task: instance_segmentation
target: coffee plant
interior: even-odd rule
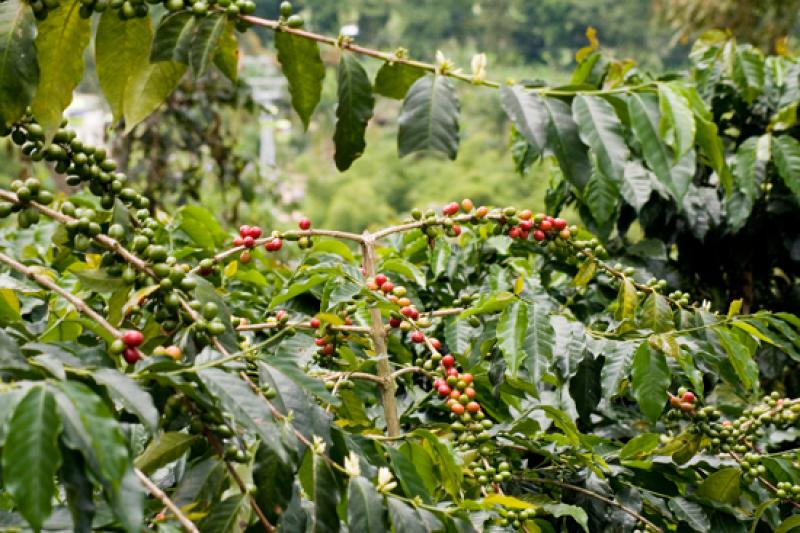
[[[251,2],[7,1],[0,3],[1,132],[25,157],[64,177],[68,190],[56,192],[38,178],[19,179],[0,191],[0,216],[7,219],[0,242],[0,520],[4,530],[147,531],[789,531],[799,525],[800,485],[796,445],[800,400],[787,395],[787,384],[759,372],[766,353],[800,361],[800,319],[788,312],[749,311],[741,299],[716,309],[703,297],[650,275],[647,266],[617,262],[605,226],[630,198],[647,204],[653,191],[669,201],[689,195],[698,158],[710,166],[729,197],[769,202],[730,172],[716,127],[694,85],[655,80],[586,89],[605,64],[592,46],[584,50],[575,87],[558,89],[503,85],[502,98],[516,125],[514,151],[523,165],[550,150],[565,171],[560,200],[581,202],[586,227],[520,206],[476,206],[469,198],[434,209],[417,209],[398,225],[357,234],[318,227],[304,216],[294,229],[242,225],[234,235],[196,204],[168,213],[155,208],[103,148],[85,144],[61,117],[83,72],[83,53],[93,33],[98,78],[116,119],[128,132],[153,112],[191,68],[197,78],[212,64],[235,80],[236,31],[258,26],[272,29],[295,109],[306,124],[317,104],[324,70],[317,43],[340,48],[335,164],[346,169],[361,153],[376,94],[405,99],[399,122],[399,153],[436,150],[455,157],[458,138],[456,79],[494,89],[479,55],[469,76],[441,56],[435,66],[308,32],[288,1],[281,4],[281,20],[255,19]],[[760,135],[756,159],[792,189],[795,169],[790,133]],[[610,185],[631,165],[649,181],[631,195]],[[373,86],[354,53],[385,61]],[[773,146],[775,170],[763,159],[766,142]],[[727,85],[715,69],[707,88]],[[164,15],[153,33],[149,11]]]

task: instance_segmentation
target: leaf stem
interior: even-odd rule
[[[169,509],[183,526],[186,531],[192,533],[199,533],[199,531],[193,522],[186,517],[169,497],[152,482],[142,471],[135,467],[134,472],[151,494],[162,502],[165,507]]]

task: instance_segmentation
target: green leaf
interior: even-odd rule
[[[671,374],[664,355],[661,351],[651,350],[647,342],[643,342],[635,352],[632,367],[632,387],[634,396],[639,404],[641,412],[653,422],[657,420],[663,410],[667,396],[667,392],[671,379]]]
[[[153,434],[157,431],[159,414],[149,393],[145,392],[138,384],[126,375],[114,369],[98,369],[92,373],[92,378],[98,383],[106,387],[111,397],[122,404],[126,410],[136,415]]]
[[[636,346],[632,341],[627,341],[607,340],[603,346],[603,354],[605,361],[601,373],[601,386],[607,398],[613,397],[620,394],[620,386],[623,380],[627,377],[632,361]]]
[[[525,366],[529,379],[537,383],[544,373],[548,370],[553,359],[555,347],[555,333],[550,320],[550,315],[547,309],[542,304],[527,304],[527,315],[528,323],[523,345]]]
[[[430,151],[443,153],[452,160],[456,159],[459,141],[459,99],[452,81],[444,76],[430,74],[418,79],[410,88],[404,100],[401,114],[399,118],[398,151],[401,157],[420,151]]]
[[[126,90],[129,86],[129,81],[139,66],[148,64],[149,44],[152,39],[152,30],[150,17],[138,17],[123,21],[115,10],[106,10],[100,18],[95,37],[95,60],[98,79],[102,90],[109,104],[115,121],[119,121],[122,117]]]
[[[174,91],[187,69],[186,65],[171,61],[160,61],[155,63],[140,63],[131,75],[125,91],[123,105],[123,113],[125,121],[125,134],[130,133],[134,128],[138,124],[159,108],[169,95]]]
[[[403,100],[411,86],[421,77],[425,74],[424,70],[416,68],[400,63],[391,63],[387,62],[382,65],[377,74],[374,84],[374,92],[383,96],[399,100]]]
[[[631,161],[626,164],[624,170],[622,183],[620,189],[621,195],[625,201],[633,207],[638,214],[651,197],[655,178],[652,173],[648,170],[638,161]]]
[[[688,101],[683,95],[668,84],[659,84],[658,89],[661,118],[659,126],[661,137],[667,139],[667,143],[673,149],[673,161],[676,162],[694,146],[696,131],[694,116]]]
[[[580,288],[585,287],[593,280],[597,271],[597,262],[593,260],[589,260],[582,263],[572,281],[573,285]]]
[[[421,509],[417,509],[406,503],[396,498],[387,498],[388,507],[393,529],[395,533],[426,533],[436,531],[440,531],[442,525],[433,513],[427,512]]]
[[[628,109],[630,116],[632,129],[642,148],[642,155],[659,180],[675,199],[680,200],[683,196],[673,182],[670,170],[671,156],[667,147],[661,140],[659,131],[660,115],[656,96],[646,93],[632,93],[628,100]]]
[[[275,422],[269,405],[264,398],[255,394],[248,385],[236,376],[215,368],[199,370],[198,374],[208,390],[222,405],[226,409],[234,415],[235,419],[257,434],[265,444],[269,446],[282,461],[289,462],[289,457],[281,439],[281,435]]]
[[[625,162],[630,158],[630,152],[623,136],[623,127],[612,106],[603,97],[578,95],[574,99],[572,103],[572,112],[579,131],[581,140],[590,147],[602,174],[618,185],[622,183]]]
[[[339,500],[339,490],[334,472],[330,465],[318,454],[312,454],[312,482],[310,495],[314,502],[311,531],[317,533],[338,532],[340,528],[340,522],[337,511],[337,507]]]
[[[29,370],[30,366],[27,361],[14,338],[4,331],[0,329],[0,370]]]
[[[624,447],[619,451],[619,460],[627,460],[649,455],[650,452],[657,448],[660,442],[660,438],[659,434],[653,433],[643,433],[636,436],[626,443]]]
[[[617,307],[615,315],[617,320],[623,320],[627,318],[633,318],[635,312],[637,301],[637,291],[631,280],[625,277],[620,284],[617,300]]]
[[[35,42],[36,24],[30,4],[21,0],[8,0],[0,4],[0,122],[9,124],[20,118],[33,99],[40,75]]]
[[[384,516],[385,512],[383,498],[377,491],[371,482],[360,476],[350,478],[348,493],[348,525],[351,531],[370,533],[380,533],[386,531]]]
[[[516,301],[505,308],[500,316],[497,326],[498,343],[508,367],[509,375],[516,377],[520,368],[526,360],[526,354],[524,348],[528,326],[528,307],[524,302]]]
[[[445,239],[437,239],[433,249],[430,254],[430,267],[435,279],[437,278],[446,271],[452,252],[451,244]]]
[[[728,467],[719,470],[704,479],[697,488],[696,493],[699,496],[705,497],[718,502],[734,505],[738,503],[740,491],[740,482],[741,472],[738,467]]]
[[[412,441],[407,441],[397,448],[390,447],[386,449],[391,462],[392,470],[396,476],[405,494],[412,498],[419,498],[426,503],[432,503],[431,494],[436,492],[438,481],[436,477],[436,465],[433,458],[423,446]]]
[[[775,529],[774,533],[790,533],[797,530],[800,526],[800,515],[793,515],[788,517],[779,524]]]
[[[711,525],[709,520],[701,505],[690,501],[682,497],[677,497],[668,499],[668,506],[679,520],[686,523],[695,531],[705,532],[710,530]]]
[[[534,159],[542,155],[546,147],[546,130],[548,118],[547,110],[544,106],[542,99],[534,95],[522,86],[514,85],[501,87],[502,107],[509,118],[513,121],[517,131],[524,136],[534,153],[526,156]]]
[[[748,103],[752,103],[755,98],[763,92],[765,78],[764,59],[761,53],[757,49],[747,45],[738,46],[733,57],[733,79],[739,89]]]
[[[715,171],[719,178],[724,190],[729,194],[732,190],[732,178],[731,173],[726,161],[723,143],[718,133],[717,125],[713,121],[705,119],[695,112],[696,137],[696,141],[700,149],[701,153],[706,159],[709,165]]]
[[[460,493],[463,476],[463,470],[456,459],[456,455],[452,448],[446,443],[440,440],[438,436],[427,430],[423,429],[416,429],[413,434],[421,436],[424,440],[424,445],[433,458],[438,468],[438,473],[440,482],[443,489],[454,498]]]
[[[394,258],[384,261],[382,264],[381,270],[397,273],[416,283],[419,287],[424,288],[427,286],[427,282],[426,277],[422,270],[412,263],[406,260],[399,258]]]
[[[245,525],[248,520],[242,520],[242,513],[247,510],[245,495],[238,494],[229,497],[213,506],[210,513],[205,518],[198,526],[199,530],[205,533],[235,533],[242,532],[246,529],[239,524],[243,522]]]
[[[134,463],[136,467],[146,473],[151,473],[164,466],[178,459],[198,440],[198,436],[184,433],[174,432],[167,432],[162,435],[156,440],[151,441],[143,453],[136,458]]]
[[[4,487],[14,499],[18,510],[34,530],[40,530],[45,519],[50,516],[55,489],[53,480],[61,461],[61,456],[58,445],[58,437],[61,432],[61,423],[57,413],[53,396],[44,386],[38,385],[31,388],[17,405],[9,425],[8,435],[2,451],[2,463]]]
[[[213,60],[217,68],[232,82],[236,83],[238,79],[238,71],[239,53],[238,42],[235,31],[236,22],[232,19],[226,23],[226,26],[219,40],[218,47]]]
[[[278,53],[278,59],[281,64],[283,72],[287,79],[293,107],[300,117],[307,130],[310,119],[321,98],[322,84],[325,74],[325,68],[320,57],[319,46],[315,41],[281,31],[275,31],[275,42]]]
[[[788,135],[781,135],[783,136],[773,137],[772,148],[775,164],[779,174],[788,188],[789,188],[798,200],[800,200],[800,142]]]
[[[186,11],[166,15],[160,22],[153,38],[149,56],[151,62],[170,61],[189,65],[189,57],[192,50],[196,21],[200,20],[191,13]]]
[[[215,55],[218,49],[220,41],[224,32],[228,25],[228,18],[223,12],[213,12],[208,15],[197,19],[200,21],[192,39],[189,60],[195,80],[204,74]]]
[[[267,515],[270,520],[276,520],[281,512],[286,508],[292,498],[292,491],[295,475],[295,468],[293,464],[287,464],[279,460],[269,447],[260,445],[256,454],[253,469],[253,482],[257,489],[255,496],[257,504]]]
[[[586,512],[583,508],[573,505],[562,503],[553,503],[545,502],[540,505],[542,509],[545,513],[557,518],[568,516],[572,518],[587,532],[589,532],[588,520],[588,516]]]
[[[72,101],[73,92],[83,77],[84,67],[84,51],[89,43],[91,35],[91,20],[81,17],[79,13],[82,3],[78,0],[72,0],[62,4],[58,9],[50,11],[46,19],[37,24],[38,34],[36,40],[40,78],[36,93],[31,104],[33,115],[46,131],[49,139],[53,135],[60,125],[64,111]]]
[[[548,148],[553,152],[566,179],[581,192],[585,189],[592,173],[591,166],[586,147],[581,141],[577,126],[574,120],[569,105],[557,98],[543,98],[542,100],[548,116],[546,135]]]
[[[587,184],[583,194],[584,200],[588,206],[591,213],[597,224],[601,226],[610,221],[616,211],[619,195],[619,191],[616,183],[601,172],[595,172],[592,176]]]
[[[62,463],[60,473],[73,521],[73,528],[76,533],[90,533],[92,529],[92,522],[95,516],[96,506],[94,500],[94,485],[87,472],[85,460],[78,452],[62,447],[60,451],[62,455]]]
[[[371,84],[367,73],[355,57],[348,53],[343,53],[337,70],[338,90],[338,101],[336,111],[337,120],[334,134],[335,154],[334,158],[338,171],[346,171],[363,153],[366,145],[364,136],[367,125],[372,116],[374,103]]]
[[[204,248],[209,251],[213,251],[228,240],[228,235],[222,228],[217,220],[205,209],[199,206],[189,205],[181,208],[176,215],[174,223],[192,242]]]
[[[753,358],[751,352],[745,344],[739,340],[738,336],[733,331],[722,328],[715,328],[715,332],[719,335],[720,342],[728,355],[728,359],[740,380],[745,390],[751,390],[755,393],[758,387],[758,382],[759,372],[757,363]]]
[[[645,300],[642,309],[642,326],[650,329],[657,333],[669,331],[674,329],[674,324],[671,306],[665,297],[656,292],[651,292]]]

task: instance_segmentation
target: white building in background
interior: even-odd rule
[[[93,94],[75,92],[72,102],[65,112],[70,122],[70,127],[76,131],[79,139],[85,143],[95,146],[102,146],[108,148],[105,131],[112,121],[112,116],[104,100],[101,96]]]

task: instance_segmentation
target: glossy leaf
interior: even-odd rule
[[[416,68],[400,63],[391,63],[387,62],[382,65],[377,74],[374,83],[374,93],[394,99],[403,100],[408,92],[413,83],[425,74],[424,70]]]
[[[228,25],[228,17],[223,13],[219,12],[197,19],[200,21],[192,38],[189,59],[193,74],[196,79],[203,75],[212,61],[218,50],[222,36]]]
[[[544,98],[542,99],[548,118],[546,133],[547,144],[549,149],[554,154],[565,177],[578,190],[583,191],[592,173],[586,146],[581,141],[577,126],[574,120],[569,105],[559,99],[553,98]]]
[[[140,63],[131,74],[124,94],[123,111],[125,122],[125,130],[128,134],[137,125],[162,105],[168,96],[174,91],[187,69],[185,65],[172,61],[160,61],[155,63]]]
[[[632,93],[628,100],[628,109],[631,119],[631,126],[634,133],[641,144],[643,157],[665,188],[678,200],[682,197],[672,179],[670,170],[672,157],[667,146],[661,141],[659,129],[661,120],[656,97],[646,93]]]
[[[235,533],[242,532],[246,529],[241,524],[241,515],[245,507],[246,499],[244,495],[238,494],[229,497],[212,507],[212,511],[204,519],[199,525],[200,531],[212,533]]]
[[[196,24],[199,19],[189,12],[183,11],[166,15],[159,24],[153,38],[149,57],[151,62],[168,61],[178,62],[189,66],[189,58],[193,45],[193,37],[197,28]]]
[[[550,315],[543,305],[529,304],[527,308],[527,317],[528,323],[523,343],[524,359],[523,365],[532,381],[537,382],[550,366],[554,356],[555,344],[555,333],[550,320]]]
[[[674,329],[674,324],[671,306],[664,296],[656,292],[653,292],[648,295],[643,304],[642,309],[643,318],[642,325],[656,332],[664,332]]]
[[[401,157],[417,152],[441,152],[451,159],[456,159],[459,141],[459,126],[458,122],[459,108],[458,96],[451,80],[443,76],[429,74],[418,79],[410,88],[404,100],[401,114],[399,118],[398,151]]]
[[[348,524],[351,530],[369,533],[380,533],[386,530],[384,515],[385,511],[383,499],[370,481],[360,476],[350,478],[348,493]]]
[[[661,118],[659,129],[662,138],[666,138],[673,151],[673,161],[677,161],[694,146],[696,130],[694,115],[686,98],[678,91],[668,84],[659,84],[658,89]]]
[[[718,502],[734,505],[739,501],[741,470],[736,467],[729,467],[718,470],[704,479],[697,488],[696,494],[711,499]]]
[[[525,362],[527,355],[524,350],[528,324],[528,308],[525,303],[517,301],[512,303],[502,311],[497,327],[499,345],[508,366],[511,375],[515,377]]]
[[[61,423],[56,411],[54,398],[48,389],[40,385],[31,388],[17,405],[9,424],[8,435],[2,451],[2,464],[5,489],[10,493],[17,505],[18,510],[34,530],[40,530],[43,522],[51,513],[55,488],[53,480],[62,459],[57,442],[61,429]]]
[[[337,71],[338,91],[338,101],[336,111],[337,120],[334,136],[334,142],[336,149],[334,159],[338,170],[343,171],[347,170],[357,158],[363,154],[366,145],[364,136],[367,125],[372,116],[374,102],[371,83],[365,70],[352,54],[344,53],[341,58]]]
[[[605,359],[601,374],[601,383],[603,391],[607,397],[613,397],[620,394],[620,386],[624,379],[628,376],[632,362],[636,346],[632,341],[626,341],[608,340],[603,346],[602,353]]]
[[[235,21],[229,20],[219,40],[218,47],[213,59],[215,65],[228,79],[236,83],[238,78],[239,49],[235,31]]]
[[[198,440],[198,436],[184,433],[174,432],[168,432],[161,435],[150,443],[143,453],[136,458],[135,462],[135,466],[142,471],[146,473],[150,473],[180,458],[192,444]]]
[[[525,88],[519,85],[502,86],[501,91],[502,105],[505,112],[514,123],[517,131],[526,139],[533,152],[530,156],[535,159],[543,154],[546,147],[546,128],[548,120],[548,114],[541,98],[532,94]]]
[[[682,497],[672,498],[668,502],[669,507],[681,521],[689,525],[694,531],[705,532],[710,530],[711,526],[707,515],[703,510],[702,506],[687,499]]]
[[[644,342],[635,351],[632,367],[632,387],[634,396],[639,404],[640,409],[645,416],[653,422],[659,417],[665,405],[667,397],[667,388],[669,387],[671,374],[665,358],[662,352],[650,349],[648,343]]]
[[[21,117],[32,100],[39,81],[40,74],[35,43],[36,24],[31,7],[27,2],[20,0],[8,0],[0,4],[0,122],[10,124]]]
[[[318,44],[314,41],[280,31],[275,31],[275,42],[278,53],[278,58],[288,82],[293,107],[300,117],[303,125],[307,129],[312,115],[320,100],[325,69],[321,59]]]
[[[83,77],[84,67],[84,51],[89,43],[91,35],[91,21],[80,16],[79,11],[82,4],[79,0],[70,0],[61,5],[59,9],[53,10],[46,19],[37,25],[38,33],[36,40],[40,78],[31,106],[33,114],[48,134],[48,138],[52,136],[60,125],[64,111],[72,101],[73,92]]]
[[[154,404],[151,396],[129,377],[114,369],[100,369],[93,372],[92,377],[97,383],[104,385],[113,399],[120,402],[127,411],[137,415],[141,421],[154,435],[157,430],[159,414]]]
[[[794,194],[796,198],[800,199],[800,142],[788,135],[781,135],[773,138],[772,146],[773,150],[774,160],[780,176],[786,185]]]
[[[581,140],[590,147],[601,173],[618,185],[622,183],[625,163],[630,158],[630,152],[623,136],[623,127],[615,112],[614,108],[602,97],[580,95],[575,97],[572,103],[572,109],[573,117],[579,129]],[[591,209],[593,200],[587,198]]]

